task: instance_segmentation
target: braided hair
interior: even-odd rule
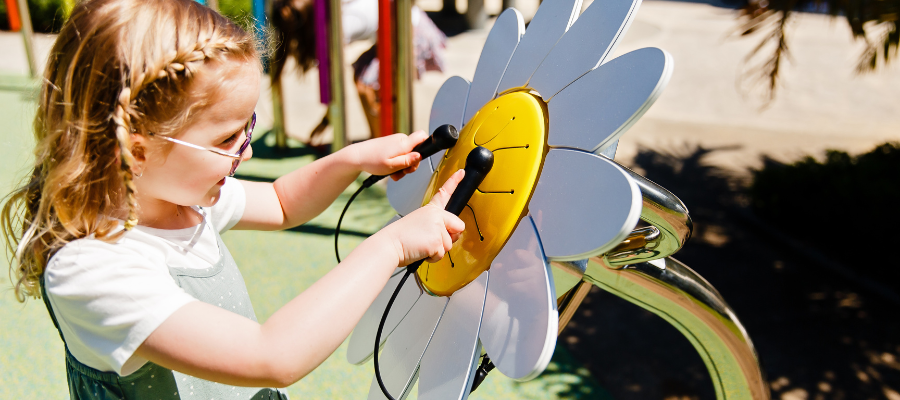
[[[5,199],[0,217],[0,226],[12,255],[10,276],[16,281],[16,297],[23,302],[27,296],[40,297],[39,280],[50,257],[68,242],[89,236],[112,242],[138,224],[138,206],[134,179],[137,166],[132,137],[149,132],[159,135],[171,134],[190,123],[196,114],[211,103],[209,93],[194,93],[191,86],[196,77],[205,73],[211,63],[234,61],[259,63],[260,54],[264,49],[254,35],[212,10],[191,0],[88,0],[77,4],[55,42],[44,75],[34,127],[36,143],[34,167],[28,179]],[[118,229],[120,219],[124,220],[124,229]]]

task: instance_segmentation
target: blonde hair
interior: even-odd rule
[[[189,123],[195,114],[211,103],[211,94],[191,90],[191,81],[206,70],[205,63],[229,60],[259,62],[260,47],[254,36],[219,14],[190,0],[88,0],[77,5],[56,40],[45,72],[34,127],[36,143],[34,168],[30,177],[7,197],[0,218],[8,249],[13,253],[10,269],[17,299],[23,302],[27,296],[40,297],[39,280],[50,257],[68,242],[89,236],[112,242],[137,224],[137,207],[132,169],[135,159],[132,149],[131,134],[171,134]],[[124,230],[117,230],[118,219],[125,216]]]

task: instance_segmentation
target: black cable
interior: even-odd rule
[[[403,285],[410,275],[415,272],[424,261],[425,260],[419,260],[407,266],[407,270],[397,286],[387,304],[377,330],[374,348],[374,366],[376,379],[384,395],[390,400],[397,400],[390,395],[381,377],[378,356],[380,345],[382,332],[389,312]]]
[[[420,154],[420,160],[424,160],[440,151],[449,149],[457,143],[459,136],[459,132],[456,127],[449,124],[438,126],[428,138],[414,147],[412,151]],[[372,175],[365,180],[360,187],[351,197],[345,206],[341,214],[335,230],[335,252],[337,260],[340,264],[341,261],[338,248],[338,237],[342,220],[349,206],[358,194],[366,188],[370,187],[380,180],[384,179],[388,175]]]
[[[494,164],[494,153],[484,147],[478,146],[466,156],[466,175],[450,196],[444,209],[458,216],[466,206],[481,183]],[[378,350],[381,346],[381,333],[384,329],[384,324],[398,294],[409,276],[416,272],[425,260],[423,259],[410,264],[406,268],[406,272],[400,280],[381,316],[381,321],[378,325],[378,330],[375,334],[375,378],[384,396],[391,400],[395,400],[388,391],[381,378],[381,369],[378,363]],[[486,356],[480,369],[484,373],[479,375],[482,381],[494,366]],[[370,186],[381,178],[370,177],[363,183],[363,187],[371,180]],[[337,232],[335,232],[335,251],[337,248]],[[350,201],[354,201],[351,196]]]
[[[395,289],[386,306],[378,327],[376,334],[373,356],[374,362],[375,376],[381,390],[387,399],[392,400],[396,400],[388,391],[384,383],[380,373],[380,366],[378,356],[384,326],[390,310],[401,289],[408,278],[417,270],[424,260],[419,260],[408,266],[407,270]],[[490,371],[496,368],[489,357],[485,355],[473,378],[473,383],[469,393],[474,392],[484,380]]]
[[[342,220],[350,205],[359,194],[365,189],[372,186],[377,182],[386,177],[382,175],[372,175],[366,179],[351,197],[346,204],[340,216],[335,229],[335,238],[334,245],[337,262],[340,264],[341,260],[339,253],[338,239]]]

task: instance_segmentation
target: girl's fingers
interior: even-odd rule
[[[405,139],[405,146],[402,146],[406,149],[405,152],[411,152],[415,146],[425,141],[429,136],[425,131],[420,131],[413,132],[413,133],[409,135],[403,135]]]
[[[446,251],[442,248],[438,248],[436,253],[428,257],[427,261],[430,262],[436,262],[440,260],[444,257]]]
[[[441,209],[445,208],[453,192],[456,188],[463,178],[465,173],[464,170],[460,169],[451,176],[444,184],[441,188],[432,198],[429,204],[439,207]]]
[[[459,234],[465,230],[465,222],[463,221],[457,216],[451,213],[445,211],[443,214],[444,220],[443,222],[447,232],[450,234]]]
[[[413,166],[417,166],[421,159],[422,158],[420,154],[416,152],[411,152],[406,154],[405,154],[391,158],[386,161],[386,166],[391,170],[395,171],[399,171],[404,170]]]

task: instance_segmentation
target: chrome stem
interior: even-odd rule
[[[770,395],[753,343],[735,314],[718,292],[704,279],[682,263],[670,257],[652,262],[633,264],[623,268],[607,265],[602,257],[593,257],[588,262],[584,280],[655,314],[667,321],[686,337],[697,350],[707,367],[718,399],[769,399]]]
[[[679,250],[691,236],[693,224],[686,207],[677,197],[664,188],[620,165],[622,169],[636,181],[642,193],[643,205],[641,219],[650,225],[635,230],[618,246],[605,254],[574,262],[551,262],[556,293],[565,293],[559,302],[560,332],[569,321],[580,303],[581,298],[574,298],[573,293],[586,294],[585,283],[593,284],[659,316],[671,324],[689,340],[704,361],[710,374],[718,399],[770,399],[770,393],[753,344],[738,318],[715,288],[688,267],[670,256]]]

